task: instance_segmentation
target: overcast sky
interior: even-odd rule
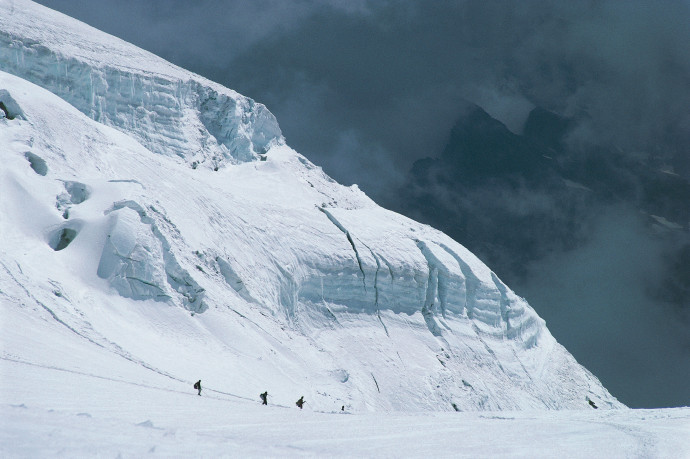
[[[265,104],[276,115],[289,145],[325,169],[335,179],[346,184],[356,183],[377,201],[394,206],[394,193],[416,159],[439,156],[466,101],[475,102],[518,134],[529,111],[536,105],[579,120],[579,128],[570,138],[572,153],[595,144],[614,145],[638,157],[650,157],[685,176],[690,176],[690,0],[584,0],[406,1],[326,0],[38,0],[44,4],[137,45]],[[567,326],[558,332],[580,351],[611,359],[596,349],[586,349],[593,344],[605,346],[633,346],[632,339],[614,342],[616,335],[601,339],[608,332],[644,335],[651,323],[659,336],[675,321],[669,314],[650,322],[649,305],[641,296],[639,276],[653,276],[661,253],[640,232],[629,214],[601,222],[598,233],[582,253],[546,260],[534,267],[536,282],[560,285],[559,290],[531,287],[536,299],[560,305],[560,323],[567,323],[569,313],[592,314],[594,340],[567,335]],[[683,366],[667,390],[684,381],[690,348],[685,330],[670,330],[666,337],[645,342],[627,357],[639,355],[643,370],[631,371],[631,359],[616,360],[617,387],[630,380],[652,384],[656,375]],[[593,263],[607,272],[604,298],[612,304],[609,312],[602,312],[600,291],[594,288],[585,295],[577,285],[602,283],[602,278],[588,279]],[[668,345],[669,365],[660,365]],[[588,302],[583,311],[571,302]],[[589,361],[604,369],[608,361]],[[633,397],[626,403],[647,403]],[[628,230],[619,234],[623,222]]]

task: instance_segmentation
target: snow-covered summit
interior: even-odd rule
[[[587,397],[604,409],[623,406],[553,338],[538,315],[475,256],[443,233],[377,206],[356,187],[342,187],[283,142],[275,119],[263,106],[62,15],[24,0],[0,4],[0,65],[0,98],[9,113],[0,113],[0,197],[0,303],[5,324],[0,342],[3,361],[181,390],[200,377],[207,388],[225,396],[253,398],[266,389],[276,404],[288,404],[301,395],[317,410],[375,410],[590,409]]]

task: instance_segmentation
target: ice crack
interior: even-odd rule
[[[476,276],[468,264],[451,249],[446,245],[441,243],[440,247],[456,260],[465,279],[465,309],[469,318],[472,319],[473,317],[476,301],[477,292],[481,283],[481,282]]]
[[[436,258],[424,241],[416,240],[416,244],[419,249],[426,260],[429,272],[426,289],[426,296],[421,311],[429,330],[436,336],[442,336],[441,329],[435,318],[435,310],[440,311],[441,316],[445,318],[445,314],[447,302],[447,294],[448,287],[446,284],[447,270],[441,261]]]
[[[364,244],[370,252],[373,257],[376,261],[377,267],[374,278],[375,304],[376,313],[379,321],[383,327],[385,332],[388,337],[391,337],[386,326],[382,319],[380,312],[379,303],[379,290],[378,281],[379,273],[381,269],[381,263],[378,255],[368,246]],[[387,264],[389,269],[392,272],[390,265]]]
[[[507,335],[510,335],[511,329],[511,325],[509,319],[510,302],[507,296],[507,290],[504,284],[500,281],[496,275],[492,271],[491,276],[493,281],[496,287],[500,294],[500,299],[499,303],[501,316],[506,325],[506,331]]]
[[[317,207],[320,211],[324,213],[333,224],[341,231],[345,234],[355,254],[356,259],[361,273],[363,277],[363,284],[366,292],[366,276],[365,272],[363,268],[363,264],[358,250],[350,233],[330,212],[325,209],[321,207]]]

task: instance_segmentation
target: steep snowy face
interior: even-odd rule
[[[442,233],[379,207],[356,188],[338,185],[313,164],[270,135],[274,120],[264,122],[236,108],[245,99],[223,88],[212,89],[229,104],[190,105],[177,96],[159,100],[160,85],[143,86],[140,100],[156,99],[168,119],[208,119],[213,132],[230,144],[265,145],[261,161],[226,161],[224,168],[194,167],[167,152],[174,139],[153,130],[157,117],[130,129],[107,119],[90,118],[58,96],[57,84],[46,84],[48,91],[18,77],[0,71],[0,100],[8,109],[0,121],[3,162],[0,181],[0,303],[13,325],[1,340],[3,359],[82,372],[85,361],[102,373],[125,362],[138,368],[137,379],[175,384],[203,378],[205,385],[227,395],[252,398],[265,389],[278,401],[302,394],[315,409],[390,410],[443,410],[588,408],[587,397],[606,408],[622,406],[550,334],[541,318],[469,251]],[[59,42],[84,45],[68,38],[84,26],[24,2],[14,2],[28,7],[17,22],[31,24],[30,13],[62,26],[67,38]],[[62,58],[78,60],[87,74],[118,67],[110,62],[95,64],[79,57],[85,52],[78,47]],[[40,83],[52,81],[37,54],[31,66],[16,67]],[[130,46],[99,34],[102,57]],[[101,106],[120,105],[130,111],[132,100],[105,92]],[[76,101],[91,100],[88,85],[69,90]],[[12,49],[31,49],[31,39],[14,34]],[[25,329],[52,339],[23,344]],[[180,130],[178,146],[196,142],[190,130]],[[188,77],[201,93],[210,88],[193,75]],[[70,349],[70,355],[55,354],[54,345]]]
[[[0,68],[37,84],[60,96],[90,118],[128,133],[154,153],[180,156],[192,167],[204,166],[217,169],[228,163],[251,161],[267,151],[272,144],[283,142],[280,129],[273,115],[261,104],[196,75],[174,66],[158,57],[48,9],[25,0],[15,0],[0,3]]]

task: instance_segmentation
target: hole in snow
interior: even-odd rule
[[[48,169],[46,162],[39,156],[29,152],[25,153],[25,157],[29,162],[32,169],[38,174],[42,176],[46,176]]]
[[[10,115],[10,114],[7,108],[3,102],[1,100],[0,103],[0,110],[4,113],[4,117],[10,120],[14,120],[14,116]]]
[[[23,118],[23,112],[19,106],[13,98],[12,98],[7,90],[0,90],[0,117],[4,117],[10,120],[17,118]]]
[[[336,378],[339,382],[344,383],[346,383],[349,379],[349,374],[346,370],[342,369],[338,369],[330,372],[332,376]]]
[[[84,184],[79,182],[71,181],[65,181],[64,184],[66,190],[70,196],[70,201],[74,204],[79,204],[83,202],[89,198],[90,194],[90,189]]]
[[[49,241],[50,246],[53,250],[58,251],[62,250],[68,246],[76,237],[79,232],[75,229],[66,227],[58,230],[53,233]]]

